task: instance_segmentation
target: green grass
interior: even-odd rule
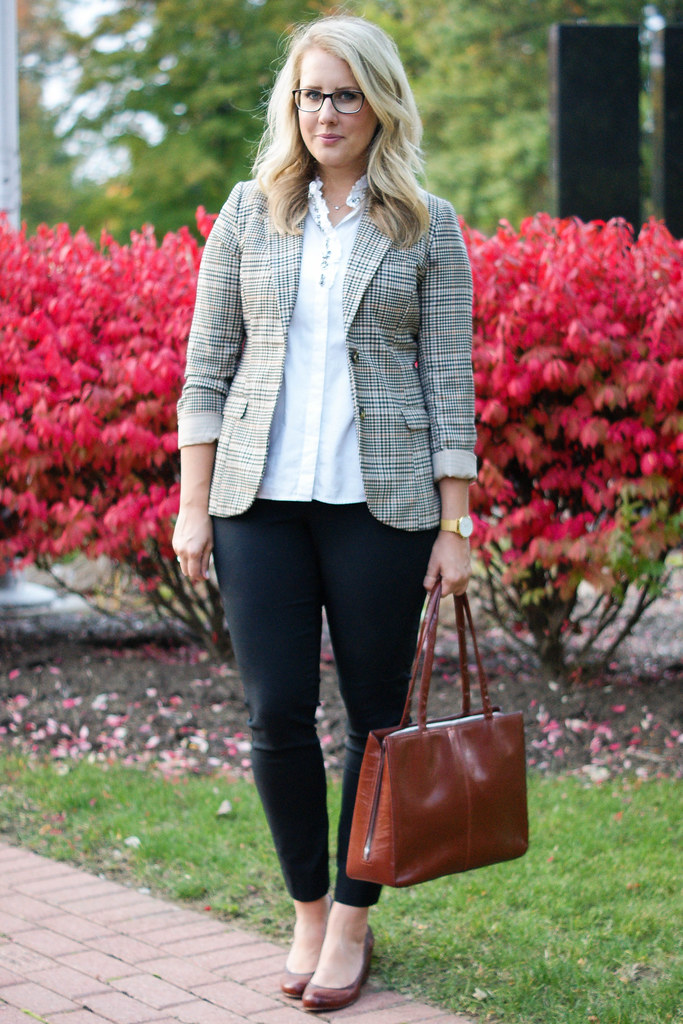
[[[531,848],[523,859],[406,890],[385,890],[379,910],[371,917],[377,940],[376,972],[387,985],[447,1008],[500,1024],[662,1024],[682,1021],[683,959],[680,932],[682,914],[680,874],[682,804],[680,783],[670,780],[617,780],[595,787],[576,778],[530,777]],[[0,758],[0,835],[52,857],[94,868],[177,900],[186,900],[282,941],[291,929],[291,914],[254,786],[244,780],[188,776],[169,782],[152,772],[82,763],[64,767]],[[217,818],[217,809],[228,798],[232,813]],[[335,814],[340,792],[333,784],[330,799]],[[125,844],[132,835],[140,839],[140,846]]]

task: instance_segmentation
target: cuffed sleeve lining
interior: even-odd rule
[[[186,446],[213,442],[217,440],[221,432],[223,418],[221,414],[207,413],[186,413],[179,418],[178,427],[178,447],[181,448]]]
[[[445,477],[455,477],[475,481],[477,476],[477,459],[473,453],[463,450],[442,450],[433,454],[433,466],[434,478],[436,482]]]

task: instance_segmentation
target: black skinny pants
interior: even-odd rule
[[[252,767],[289,893],[296,900],[313,901],[325,896],[329,887],[328,823],[324,761],[316,730],[316,711],[319,700],[322,607],[326,612],[347,719],[347,736],[338,837],[335,899],[349,906],[370,906],[379,900],[380,886],[347,878],[345,862],[358,778],[367,735],[371,729],[397,724],[402,714],[424,596],[423,579],[437,530],[410,532],[391,528],[375,520],[364,503],[333,505],[316,502],[258,500],[244,515],[214,519],[214,558],[226,616],[244,688],[252,737]]]

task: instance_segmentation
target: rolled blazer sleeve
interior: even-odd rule
[[[235,187],[221,211],[206,242],[199,270],[196,299],[188,344],[184,386],[178,405],[178,446],[215,441],[220,435],[226,398],[239,361],[244,339],[244,329],[240,290],[240,249],[236,221],[240,205],[243,182]]]
[[[426,270],[419,288],[420,317],[418,370],[429,416],[434,477],[436,481],[446,476],[475,479],[478,464],[474,452],[476,437],[474,421],[474,391],[472,361],[472,278],[469,260],[461,230],[453,207],[447,201],[430,196],[430,225]]]

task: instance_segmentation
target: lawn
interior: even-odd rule
[[[523,859],[404,890],[387,890],[371,919],[376,936],[375,970],[385,984],[455,1012],[459,1011],[496,1024],[662,1024],[683,1021],[683,955],[680,932],[682,916],[680,866],[683,813],[680,782],[665,778],[645,780],[624,776],[596,785],[578,776],[529,775],[531,847]],[[173,900],[186,901],[284,942],[291,926],[291,914],[254,786],[245,778],[186,774],[168,780],[157,772],[82,761],[58,764],[0,756],[0,836],[45,854],[140,885]],[[333,782],[330,797],[333,814],[340,794]]]

